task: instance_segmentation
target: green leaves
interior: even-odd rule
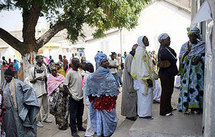
[[[5,9],[12,10],[15,8],[19,8],[27,10],[33,10],[32,8],[34,4],[42,6],[42,8],[40,16],[45,16],[48,21],[50,22],[51,26],[55,25],[55,24],[64,20],[69,20],[69,24],[66,28],[68,32],[68,38],[74,42],[78,40],[79,37],[85,37],[83,31],[83,24],[86,23],[91,27],[96,29],[95,33],[92,35],[96,38],[105,36],[104,32],[112,28],[118,28],[120,29],[124,27],[128,29],[134,28],[137,24],[139,14],[142,10],[151,0],[3,0],[3,2],[0,2],[0,10]]]

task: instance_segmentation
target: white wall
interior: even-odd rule
[[[107,54],[109,56],[111,53],[112,52],[120,53],[120,35],[119,30],[118,32],[114,32],[103,38],[90,40],[85,43],[85,53],[86,59],[95,65],[95,63],[94,58],[97,53],[97,51],[103,51],[103,53]]]
[[[151,51],[154,50],[157,52],[160,46],[158,40],[157,40],[159,35],[164,32],[169,34],[171,38],[171,47],[175,50],[178,55],[182,44],[188,40],[187,33],[187,27],[189,27],[191,22],[191,15],[183,10],[180,9],[166,2],[162,1],[158,1],[145,8],[141,13],[139,20],[138,26],[136,28],[129,31],[123,28],[122,35],[122,52],[127,51],[127,54],[131,49],[134,43],[135,44],[137,40],[140,35],[146,35],[149,39],[150,45],[147,49]],[[113,33],[101,39],[92,40],[85,43],[85,49],[87,60],[88,60],[94,63],[94,57],[99,49],[106,52],[105,53],[109,55],[112,51],[120,53],[120,32],[116,32],[118,33]]]
[[[183,10],[180,9],[166,2],[162,1],[157,1],[143,10],[139,19],[139,25],[134,29],[130,31],[126,31],[125,30],[126,34],[123,39],[125,44],[123,50],[130,51],[132,45],[136,43],[138,37],[142,35],[146,35],[148,38],[150,43],[150,47],[148,47],[148,50],[152,51],[153,50],[158,51],[159,47],[158,36],[162,33],[167,33],[170,35],[171,39],[171,45],[170,45],[178,54],[183,43],[184,43],[188,40],[186,28],[190,26],[191,21],[191,15]]]

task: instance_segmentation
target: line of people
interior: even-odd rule
[[[188,35],[189,41],[182,45],[179,57],[180,68],[179,71],[176,64],[177,60],[177,56],[175,51],[170,46],[171,41],[169,35],[165,33],[161,34],[158,39],[160,46],[158,53],[158,59],[157,66],[159,69],[158,76],[152,63],[156,61],[152,61],[146,49],[149,45],[148,37],[144,36],[139,37],[137,43],[132,48],[132,50],[128,56],[125,61],[125,66],[123,79],[121,114],[127,118],[127,119],[134,120],[138,117],[143,120],[152,120],[152,110],[153,96],[156,86],[158,83],[157,79],[160,78],[162,93],[161,91],[160,106],[160,116],[169,116],[173,115],[172,111],[177,110],[171,106],[171,100],[174,88],[174,83],[175,77],[177,74],[177,86],[180,90],[177,108],[179,112],[184,112],[184,114],[198,114],[202,113],[203,105],[204,83],[204,74],[205,42],[201,40],[200,30],[196,27],[193,28],[188,28]],[[180,84],[178,84],[178,80],[180,77]]]
[[[72,136],[79,137],[78,131],[85,131],[85,137],[92,137],[95,132],[98,136],[105,137],[110,137],[115,131],[117,124],[116,103],[120,88],[120,84],[117,72],[119,65],[115,58],[116,53],[112,53],[110,61],[105,53],[98,52],[95,58],[97,64],[97,68],[94,73],[94,68],[92,64],[86,62],[86,58],[79,59],[73,58],[68,68],[63,64],[62,56],[59,56],[59,62],[57,63],[50,59],[49,63],[44,66],[44,58],[40,55],[36,56],[36,65],[30,69],[29,75],[24,82],[14,78],[14,71],[10,68],[4,72],[4,81],[1,86],[0,95],[0,135],[6,137],[37,136],[36,126],[43,127],[43,122],[51,123],[52,121],[48,119],[48,113],[54,115],[56,124],[60,130],[65,130],[70,126]],[[201,113],[203,104],[204,82],[204,68],[205,44],[200,38],[200,30],[196,27],[188,30],[189,41],[182,46],[179,57],[180,66],[179,73],[176,65],[177,59],[175,51],[169,47],[171,42],[168,34],[164,33],[159,36],[160,48],[158,52],[158,61],[152,59],[146,49],[149,45],[149,39],[145,36],[140,36],[125,60],[122,87],[122,97],[121,114],[130,120],[134,120],[138,117],[143,120],[152,120],[152,103],[155,96],[159,97],[159,93],[156,89],[159,85],[158,78],[160,78],[161,84],[160,115],[165,116],[171,116],[174,109],[171,104],[171,98],[174,88],[174,77],[179,74],[181,79],[181,85],[178,106],[178,110],[187,114],[193,113],[197,114]],[[83,128],[82,119],[84,108],[84,103],[87,111],[87,129]],[[158,75],[155,70],[156,64],[159,68]]]

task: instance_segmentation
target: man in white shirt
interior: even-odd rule
[[[85,137],[93,137],[94,133],[93,127],[91,123],[90,114],[90,102],[88,96],[86,94],[87,80],[88,76],[94,72],[94,68],[92,64],[91,63],[87,63],[85,69],[86,67],[86,72],[84,76],[83,83],[84,99],[85,108],[87,113],[87,128],[85,133]]]
[[[40,109],[39,116],[38,114],[37,121],[37,126],[39,127],[43,127],[42,123],[41,122],[43,121],[47,123],[51,123],[53,121],[47,120],[49,112],[48,103],[48,99],[46,87],[47,75],[47,70],[45,66],[44,64],[43,66],[43,57],[41,55],[37,55],[39,56],[36,56],[36,62],[37,62],[35,66],[30,69],[30,74],[29,78],[33,88],[34,89],[39,103]],[[41,109],[42,108],[44,109]]]
[[[109,61],[109,65],[110,71],[113,75],[117,82],[118,84],[118,80],[117,69],[119,66],[118,62],[116,58],[116,54],[117,53],[113,52],[112,51],[111,58]]]
[[[66,93],[70,96],[69,99],[69,104],[70,120],[70,124],[71,132],[73,137],[80,137],[77,133],[77,126],[79,131],[86,131],[86,129],[82,127],[82,119],[84,107],[83,100],[82,80],[81,72],[77,70],[80,66],[80,63],[78,58],[73,58],[72,61],[72,69],[69,70],[66,75],[64,82],[64,88]],[[77,123],[76,125],[76,121],[77,119]]]

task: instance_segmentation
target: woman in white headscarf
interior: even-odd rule
[[[138,109],[137,111],[138,115],[141,119],[152,120],[152,112],[153,94],[153,90],[154,72],[152,62],[152,61],[147,52],[146,47],[149,46],[149,42],[147,37],[145,36],[140,36],[137,42],[139,46],[137,47],[135,55],[132,62],[131,69],[132,78],[134,79],[134,89],[137,90],[138,101],[137,105]]]

